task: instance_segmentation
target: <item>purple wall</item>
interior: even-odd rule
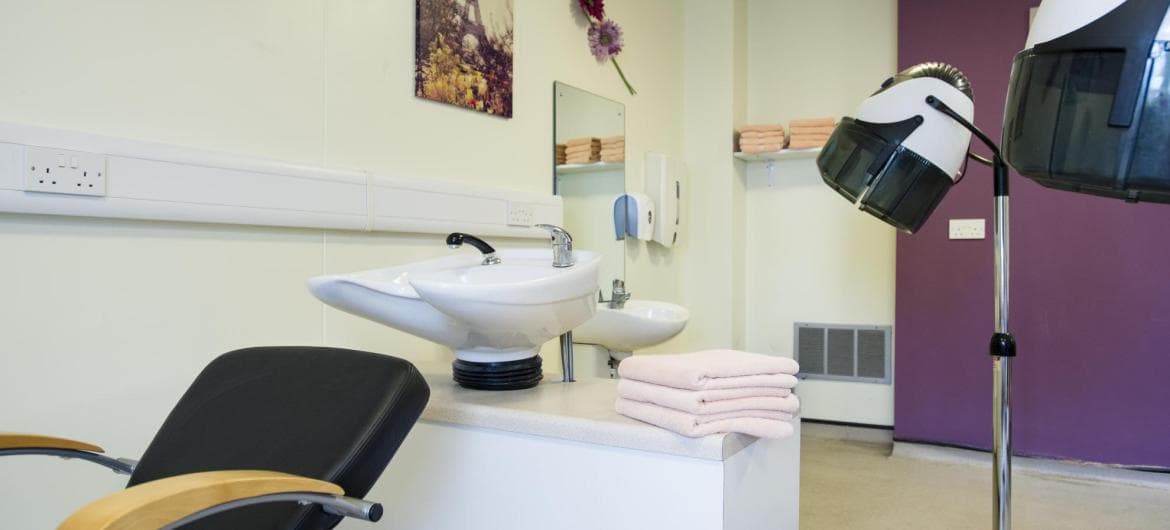
[[[1019,346],[1013,382],[1014,448],[1020,454],[1135,465],[1170,466],[1170,205],[1132,204],[1044,188],[1012,174],[1011,327]],[[899,235],[897,243],[895,437],[989,449],[991,441],[991,360],[986,347],[993,329],[992,210],[990,170],[972,164],[965,179],[953,188],[926,226],[914,236]],[[899,0],[899,66],[931,60],[953,63],[970,77],[974,87],[977,124],[994,138],[999,136],[1012,56],[1024,45],[1029,9],[1039,0]],[[980,241],[947,241],[947,221],[951,218],[988,218],[988,239]]]

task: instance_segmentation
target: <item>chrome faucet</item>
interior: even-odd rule
[[[631,293],[626,290],[625,287],[624,281],[620,279],[614,279],[612,285],[612,291],[611,298],[609,301],[609,308],[616,309],[622,309],[627,301],[631,298]]]
[[[462,244],[466,243],[474,247],[482,253],[484,258],[481,264],[486,266],[502,263],[493,247],[481,239],[475,236],[463,233],[456,232],[447,235],[446,242],[449,248],[455,249],[460,248]]]
[[[553,266],[560,268],[572,267],[575,263],[575,259],[573,254],[572,239],[571,235],[561,227],[547,224],[538,224],[534,226],[549,231],[553,250]],[[560,344],[563,372],[563,383],[575,382],[574,373],[573,342],[571,329],[560,336]]]
[[[539,224],[535,227],[546,230],[550,233],[553,251],[553,266],[559,268],[572,267],[575,263],[575,259],[573,253],[573,240],[571,235],[562,228],[554,225],[544,224]]]

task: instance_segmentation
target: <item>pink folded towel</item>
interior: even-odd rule
[[[726,389],[748,387],[763,387],[794,388],[798,382],[795,375],[799,370],[798,364],[791,358],[750,353],[731,350],[708,350],[689,354],[634,356],[623,361],[619,368],[619,375],[624,378],[676,388],[691,390]]]
[[[788,388],[765,387],[753,387],[715,390],[685,390],[658,385],[630,379],[621,379],[618,384],[618,396],[629,400],[648,403],[689,413],[702,415],[719,414],[749,410],[767,410],[785,413],[790,415],[798,413],[800,406],[799,400]]]
[[[720,413],[695,415],[698,424],[702,424],[725,420],[744,418],[753,418],[774,420],[781,421],[792,421],[796,416],[790,413],[771,410],[749,410]]]
[[[614,406],[618,413],[689,437],[700,437],[720,433],[743,433],[761,438],[780,439],[794,434],[794,428],[788,421],[762,417],[724,417],[716,418],[690,414],[651,404],[618,398]]]

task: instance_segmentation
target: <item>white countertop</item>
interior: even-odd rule
[[[690,438],[617,414],[614,409],[617,381],[610,379],[582,378],[573,383],[560,383],[560,374],[546,373],[543,383],[531,389],[507,391],[488,391],[464,389],[453,382],[450,365],[422,364],[418,366],[431,388],[430,400],[422,415],[423,421],[471,426],[693,458],[723,461],[757,440],[753,436],[739,434],[720,434],[697,438]]]

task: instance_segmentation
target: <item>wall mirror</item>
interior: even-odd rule
[[[554,169],[553,192],[563,198],[564,228],[572,234],[575,248],[594,251],[603,255],[599,278],[600,286],[608,297],[613,280],[625,280],[625,244],[615,236],[614,200],[625,192],[624,134],[625,130],[624,104],[608,99],[557,81],[554,85],[554,130],[553,149]],[[621,156],[612,155],[619,149],[608,147],[617,143],[620,137]],[[603,151],[600,145],[604,139],[607,143]],[[603,157],[600,152],[610,153]]]

